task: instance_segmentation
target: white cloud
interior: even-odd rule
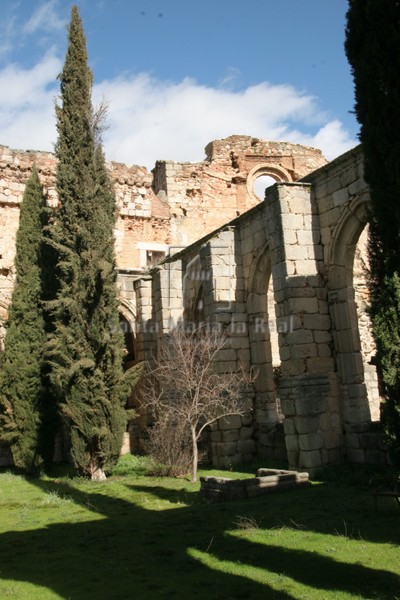
[[[340,121],[328,118],[318,107],[316,99],[288,85],[273,85],[264,82],[241,91],[203,86],[191,79],[175,82],[159,81],[146,74],[119,77],[96,85],[94,89],[95,103],[104,95],[109,102],[108,128],[104,136],[106,158],[132,164],[142,164],[151,169],[158,158],[180,161],[198,161],[204,159],[204,147],[209,141],[235,134],[245,134],[264,139],[290,141],[319,147],[330,160],[356,144],[349,136]],[[50,51],[31,69],[24,69],[16,65],[9,65],[0,71],[0,143],[16,148],[51,150],[56,138],[54,111],[54,99],[58,92],[56,77],[62,68],[61,61]]]
[[[15,32],[15,27],[16,17],[12,13],[6,16],[2,15],[0,23],[0,59],[2,59],[8,55],[12,51],[13,47]]]
[[[52,145],[55,140],[54,99],[58,92],[56,78],[61,68],[61,62],[50,52],[37,64],[31,69],[24,69],[16,65],[10,64],[0,71],[0,143],[16,148],[44,150],[52,150]]]
[[[342,123],[338,120],[334,120],[329,122],[325,125],[311,138],[310,143],[311,144],[318,148],[325,149],[325,154],[328,159],[332,159],[342,154],[359,143],[359,140],[351,139],[348,132],[343,127]]]
[[[54,86],[56,77],[61,67],[60,61],[50,52],[38,63],[31,69],[24,69],[14,64],[7,65],[4,69],[0,71],[0,105],[1,109],[24,108],[22,106],[42,104],[47,100],[47,89],[50,84]]]
[[[40,30],[51,32],[66,28],[65,27],[66,21],[60,18],[57,12],[58,0],[49,0],[41,4],[33,13],[30,18],[25,24],[22,31],[27,34],[33,34]]]
[[[316,99],[288,85],[272,85],[264,82],[239,92],[226,89],[206,87],[189,78],[177,83],[158,81],[145,74],[108,80],[95,86],[95,97],[100,98],[103,94],[109,101],[109,128],[105,136],[106,154],[112,159],[130,163],[144,164],[152,167],[156,159],[168,159],[180,161],[193,161],[202,160],[204,156],[203,149],[209,141],[235,134],[245,134],[265,139],[289,141],[320,147],[327,158],[331,159],[355,145],[356,141],[351,139],[339,121],[329,119],[318,107]]]

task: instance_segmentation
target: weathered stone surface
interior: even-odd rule
[[[231,415],[233,416],[226,417],[218,421],[219,427],[222,430],[236,430],[240,428],[241,426],[241,417],[238,415]]]
[[[320,451],[316,450],[312,450],[314,451],[301,452],[299,460],[300,460],[300,464],[302,468],[305,468],[311,470],[311,472],[315,472],[316,469],[320,468],[323,464]]]
[[[250,410],[243,419],[237,415],[217,422],[210,435],[214,465],[228,466],[261,454],[273,457],[278,445],[279,433],[286,436],[287,456],[290,466],[314,469],[346,457],[357,462],[370,460],[377,464],[385,451],[370,426],[381,417],[377,372],[373,364],[376,352],[367,311],[369,297],[365,279],[369,191],[363,179],[363,158],[360,147],[328,164],[318,150],[294,144],[264,141],[242,135],[211,142],[206,149],[206,159],[198,163],[157,162],[152,174],[142,167],[111,163],[107,166],[116,191],[118,217],[115,229],[115,245],[123,322],[134,360],[149,360],[156,353],[165,333],[184,320],[193,326],[199,322],[227,335],[228,343],[215,362],[216,373],[223,374],[254,365],[257,371],[253,387],[246,392]],[[3,345],[4,327],[15,279],[14,260],[20,201],[33,164],[37,164],[50,207],[58,203],[55,187],[55,159],[51,153],[13,151],[0,145],[0,350]],[[263,203],[253,191],[254,179],[266,173],[277,179],[277,185],[267,189]],[[165,253],[170,253],[164,263],[159,264]]]
[[[217,477],[200,477],[200,494],[210,502],[222,502],[256,497],[270,493],[274,493],[292,490],[298,488],[308,487],[310,485],[309,474],[305,472],[299,473],[294,471],[290,471],[271,469],[258,469],[257,477],[239,480]]]
[[[242,440],[238,442],[238,450],[241,454],[246,455],[246,454],[250,455],[254,454],[256,449],[254,440],[252,439],[248,439],[246,440]]]
[[[245,441],[243,440],[248,440],[252,439],[253,435],[254,435],[254,431],[253,427],[248,427],[242,426],[239,431],[240,439],[240,440]]]
[[[321,449],[324,445],[324,440],[323,436],[319,433],[312,433],[299,436],[299,447],[301,451],[309,451]]]
[[[299,449],[299,437],[296,435],[287,435],[285,436],[285,440],[286,446],[288,451],[298,451]]]
[[[223,431],[221,433],[223,442],[237,442],[239,438],[239,433],[237,429],[233,430]]]

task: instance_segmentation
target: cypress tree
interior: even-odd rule
[[[112,324],[118,323],[118,305],[113,232],[116,208],[115,197],[106,172],[104,156],[96,134],[97,126],[91,102],[92,74],[87,63],[86,41],[78,9],[75,5],[72,9],[65,63],[60,78],[61,104],[56,107],[58,135],[56,154],[58,159],[57,184],[60,203],[52,236],[52,243],[58,254],[57,272],[59,288],[56,299],[49,303],[53,314],[54,332],[49,343],[48,354],[52,370],[51,378],[57,394],[61,414],[70,437],[72,459],[80,474],[102,480],[118,459],[127,417],[124,407],[130,391],[129,378],[124,374],[122,365],[124,345],[122,332]],[[138,370],[129,373],[131,379],[135,378]]]
[[[42,466],[45,452],[41,440],[44,423],[47,419],[46,410],[46,393],[42,382],[43,368],[43,350],[46,338],[42,301],[42,285],[43,249],[42,228],[46,225],[47,214],[44,196],[36,168],[33,168],[32,174],[27,183],[21,206],[19,228],[17,233],[15,266],[16,270],[16,283],[13,291],[0,375],[0,409],[1,439],[10,444],[15,465],[29,472],[33,472]],[[53,449],[48,437],[50,453]]]
[[[360,125],[360,140],[363,145],[365,178],[370,187],[372,206],[370,222],[369,254],[370,259],[371,315],[385,391],[386,401],[383,414],[384,425],[394,461],[400,465],[400,244],[400,204],[399,200],[400,174],[400,0],[349,0],[345,46],[347,57],[351,66],[355,85],[355,112]]]

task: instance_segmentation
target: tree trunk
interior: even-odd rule
[[[93,472],[91,476],[91,480],[96,481],[105,481],[107,478],[105,473],[102,468],[101,470],[100,468]]]
[[[195,427],[191,426],[192,444],[192,482],[196,482],[197,480],[198,455],[197,440],[196,434]]]
[[[102,467],[98,462],[96,459],[96,457],[92,457],[90,461],[89,467],[88,470],[90,474],[90,479],[93,481],[103,481],[107,479],[106,475]]]

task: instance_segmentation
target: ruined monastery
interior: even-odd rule
[[[226,332],[229,343],[220,354],[217,369],[222,372],[236,368],[239,362],[257,368],[252,400],[253,408],[247,416],[221,420],[209,433],[210,455],[215,466],[222,467],[256,459],[287,461],[290,468],[317,472],[322,466],[343,462],[385,464],[386,456],[379,437],[380,398],[375,359],[375,349],[366,308],[368,300],[365,272],[367,265],[365,247],[369,192],[363,177],[363,154],[360,146],[328,163],[317,149],[291,143],[266,141],[246,136],[234,136],[208,143],[202,163],[157,162],[153,170],[111,162],[108,166],[118,205],[115,240],[120,298],[120,316],[126,342],[126,366],[152,356],[166,333],[179,321],[210,324]],[[50,207],[58,203],[55,186],[55,159],[52,153],[14,150],[0,145],[0,346],[4,338],[4,328],[15,276],[14,261],[20,202],[34,163],[37,167]],[[127,439],[128,451],[139,451],[143,436],[143,419],[130,423]],[[255,181],[268,176],[274,182],[260,195]],[[6,448],[0,448],[0,466],[10,459]]]

